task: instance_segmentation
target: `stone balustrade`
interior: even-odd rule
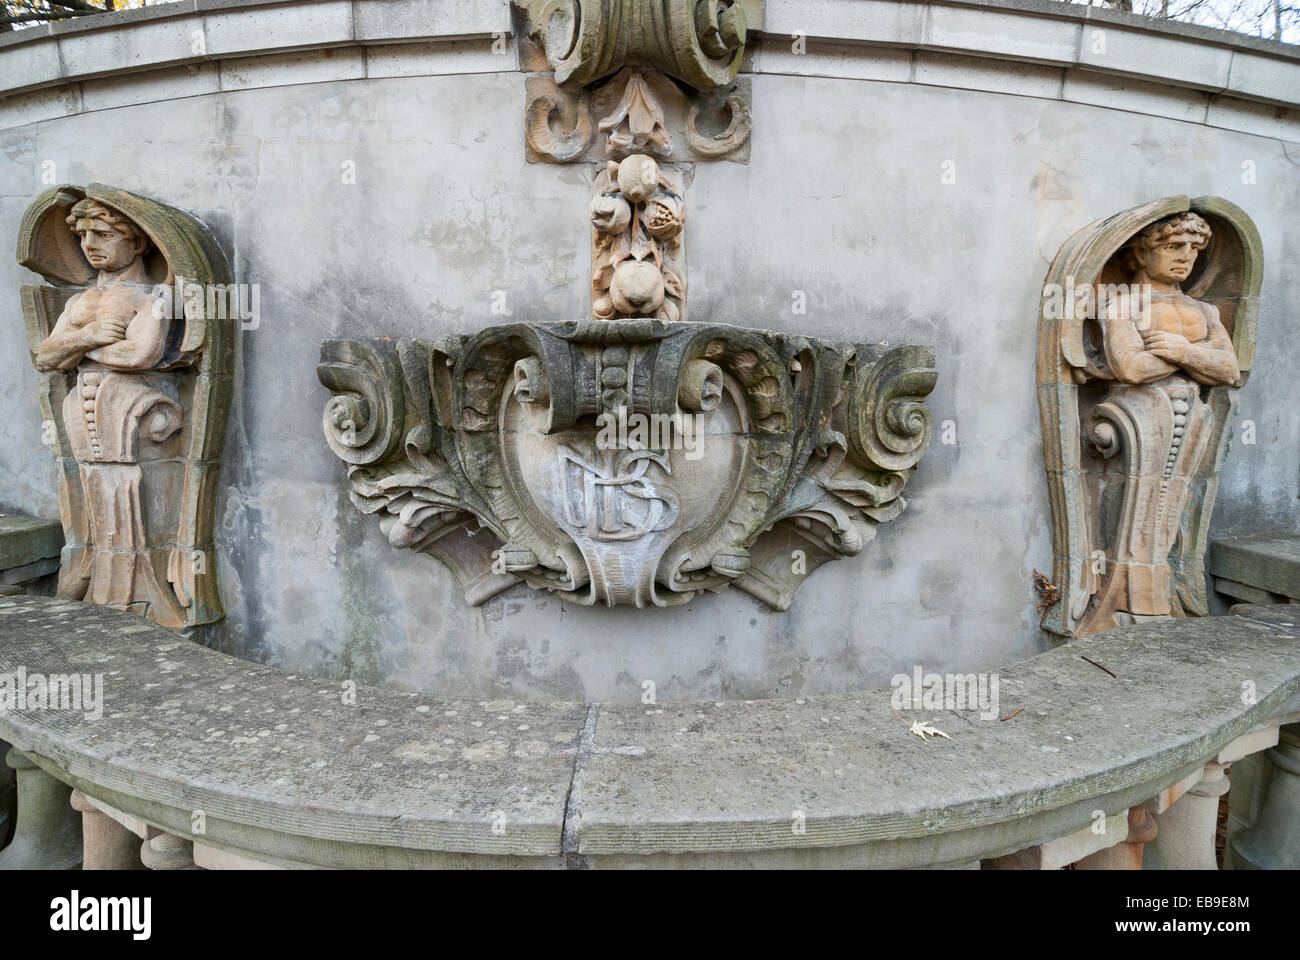
[[[24,593],[25,585],[57,572],[64,538],[59,522],[18,515],[0,515],[0,597]],[[13,819],[16,772],[8,765],[0,762],[0,844],[10,834]],[[8,749],[7,745],[0,741],[0,761]]]
[[[1000,670],[1001,718],[943,709],[916,714],[952,738],[918,738],[891,707],[889,689],[800,699],[634,704],[450,700],[294,674],[225,656],[116,610],[38,597],[0,598],[0,675],[101,674],[103,700],[79,711],[18,704],[0,714],[0,735],[14,744],[21,805],[17,835],[0,863],[94,868],[521,866],[809,866],[1055,868],[1214,867],[1216,812],[1233,764],[1265,757],[1268,777],[1253,776],[1230,829],[1231,866],[1294,865],[1300,790],[1300,712],[1300,621],[1288,607],[1239,607],[1231,617],[1144,623],[1076,641]],[[82,831],[67,828],[79,811]]]

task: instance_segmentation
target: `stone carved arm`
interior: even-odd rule
[[[1176,372],[1179,366],[1148,351],[1141,333],[1130,319],[1122,317],[1103,319],[1106,355],[1112,369],[1120,381],[1135,384],[1151,383],[1162,379]]]
[[[1203,385],[1210,386],[1233,384],[1240,378],[1241,374],[1232,342],[1219,318],[1218,308],[1208,304],[1201,304],[1207,319],[1208,334],[1205,340],[1194,344],[1174,335],[1165,335],[1165,341],[1158,340],[1147,347],[1158,356],[1164,354],[1175,362],[1195,380]]]
[[[126,371],[150,369],[164,357],[170,325],[170,321],[157,315],[153,307],[154,301],[148,300],[138,308],[127,324],[124,337],[86,352],[86,356],[111,369]]]
[[[127,324],[120,320],[96,322],[80,328],[72,326],[71,319],[72,309],[82,295],[78,294],[69,301],[48,338],[40,344],[35,363],[39,372],[73,369],[89,351],[123,340]]]
[[[1123,318],[1109,318],[1104,321],[1106,353],[1111,365],[1119,380],[1133,384],[1152,383],[1182,369],[1199,383],[1209,386],[1235,383],[1240,377],[1240,371],[1232,342],[1220,320],[1217,308],[1208,304],[1200,304],[1206,313],[1208,335],[1204,341],[1191,343],[1178,334],[1138,330],[1131,320]]]

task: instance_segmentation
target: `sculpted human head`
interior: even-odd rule
[[[88,198],[76,203],[66,221],[80,237],[82,250],[91,266],[99,271],[116,272],[131,266],[148,248],[149,240],[140,228],[128,218],[96,201]]]
[[[1212,234],[1209,224],[1200,216],[1190,211],[1167,217],[1150,224],[1131,239],[1128,246],[1133,267],[1150,280],[1159,283],[1182,283],[1189,275],[1200,251],[1206,247]]]

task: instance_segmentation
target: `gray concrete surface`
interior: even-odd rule
[[[1296,506],[1300,410],[1293,402],[1300,276],[1285,266],[1300,257],[1300,119],[1276,100],[1300,88],[1298,61],[1283,49],[1196,30],[1168,29],[1159,56],[1136,61],[1117,37],[1114,67],[1081,62],[1086,15],[1027,2],[998,12],[973,4],[935,4],[925,33],[898,33],[868,0],[831,0],[806,7],[808,53],[788,49],[798,7],[773,2],[753,68],[754,130],[750,164],[698,164],[687,195],[691,317],[842,339],[934,344],[938,354],[934,444],[908,488],[908,510],[856,559],[817,570],[785,615],[733,593],[665,611],[582,609],[519,588],[475,610],[435,561],[397,551],[347,502],[345,477],[320,436],[325,393],[313,376],[321,340],[338,336],[431,336],[475,331],[492,323],[495,290],[517,319],[577,318],[587,306],[589,169],[524,163],[522,76],[489,39],[500,5],[485,1],[428,36],[375,45],[318,12],[320,34],[289,51],[207,35],[210,56],[153,72],[46,78],[42,87],[0,101],[0,229],[11,233],[44,181],[112,183],[190,211],[211,226],[232,254],[237,281],[261,284],[261,326],[245,332],[218,510],[219,561],[228,618],[205,638],[224,651],[296,671],[448,696],[638,702],[650,681],[659,700],[789,697],[871,688],[918,663],[937,671],[989,669],[1045,650],[1029,579],[1052,562],[1033,373],[1040,284],[1058,245],[1087,222],[1165,194],[1222,195],[1256,219],[1266,252],[1257,366],[1243,391],[1211,536],[1300,529]],[[0,396],[0,509],[57,517],[53,464],[44,446],[16,288],[36,277],[0,260]],[[1272,86],[1217,92],[1251,61]],[[1220,64],[1211,82],[1176,73],[1199,56]],[[0,56],[30,55],[31,44],[5,41]],[[791,312],[797,290],[807,295],[807,314]]]
[[[1300,603],[1300,536],[1258,533],[1250,535],[1220,539],[1212,543],[1207,568],[1222,592],[1235,596],[1237,587],[1273,595],[1267,602]]]
[[[181,640],[160,627],[106,608],[30,597],[0,599],[0,674],[102,673],[102,712],[25,707],[0,712],[0,734],[56,778],[132,817],[220,850],[294,866],[943,866],[993,857],[1085,830],[1101,811],[1110,819],[1195,772],[1222,748],[1260,724],[1294,719],[1300,709],[1300,619],[1291,607],[1239,607],[1237,616],[1130,626],[1055,649],[1001,671],[1001,705],[1011,719],[964,710],[907,711],[951,736],[923,741],[893,710],[891,689],[782,700],[635,705],[456,700],[361,687],[350,692],[339,684],[244,662]]]

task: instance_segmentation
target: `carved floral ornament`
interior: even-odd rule
[[[858,554],[877,529],[904,510],[903,488],[930,440],[930,414],[923,402],[935,383],[932,348],[853,346],[705,323],[645,319],[516,324],[489,328],[474,336],[427,340],[327,341],[318,377],[334,394],[325,407],[324,428],[330,447],[347,464],[353,502],[363,514],[375,514],[392,545],[430,554],[452,568],[471,603],[480,603],[519,580],[582,604],[674,605],[734,585],[783,610],[807,573],[829,560]]]
[[[737,78],[750,28],[761,26],[760,0],[516,0],[528,97],[526,129],[530,160],[595,162],[589,214],[592,237],[591,302],[584,320],[523,322],[437,339],[327,341],[317,375],[331,392],[322,423],[331,449],[347,464],[353,502],[363,514],[374,515],[392,545],[435,556],[451,569],[474,605],[519,582],[581,604],[668,606],[735,586],[783,610],[806,575],[828,560],[857,555],[879,526],[904,511],[903,488],[929,443],[931,419],[924,401],[936,383],[931,347],[845,344],[686,319],[685,234],[689,162],[721,158],[746,161],[750,126],[749,81]],[[716,133],[700,132],[709,114]]]
[[[520,58],[526,73],[525,131],[529,160],[560,163],[620,158],[635,152],[676,161],[747,160],[751,120],[749,79],[737,77],[750,31],[762,26],[762,0],[514,0],[520,19]]]
[[[931,347],[852,345],[686,320],[682,234],[686,207],[680,180],[644,153],[599,167],[589,213],[593,238],[592,301],[586,320],[492,326],[475,335],[424,340],[327,341],[317,376],[333,393],[324,410],[324,431],[332,450],[347,464],[352,500],[362,513],[376,515],[391,544],[438,557],[454,572],[471,603],[479,603],[520,581],[582,604],[671,606],[734,585],[783,610],[806,575],[828,560],[852,556],[906,506],[901,492],[930,440],[931,416],[923,401],[936,383]]]
[[[1064,244],[1050,268],[1044,289],[1039,336],[1038,390],[1046,467],[1053,511],[1054,572],[1044,605],[1043,628],[1065,636],[1082,636],[1141,619],[1208,615],[1203,561],[1219,472],[1228,448],[1230,421],[1253,360],[1263,253],[1258,232],[1245,212],[1220,197],[1169,197],[1128,210],[1082,229]]]

